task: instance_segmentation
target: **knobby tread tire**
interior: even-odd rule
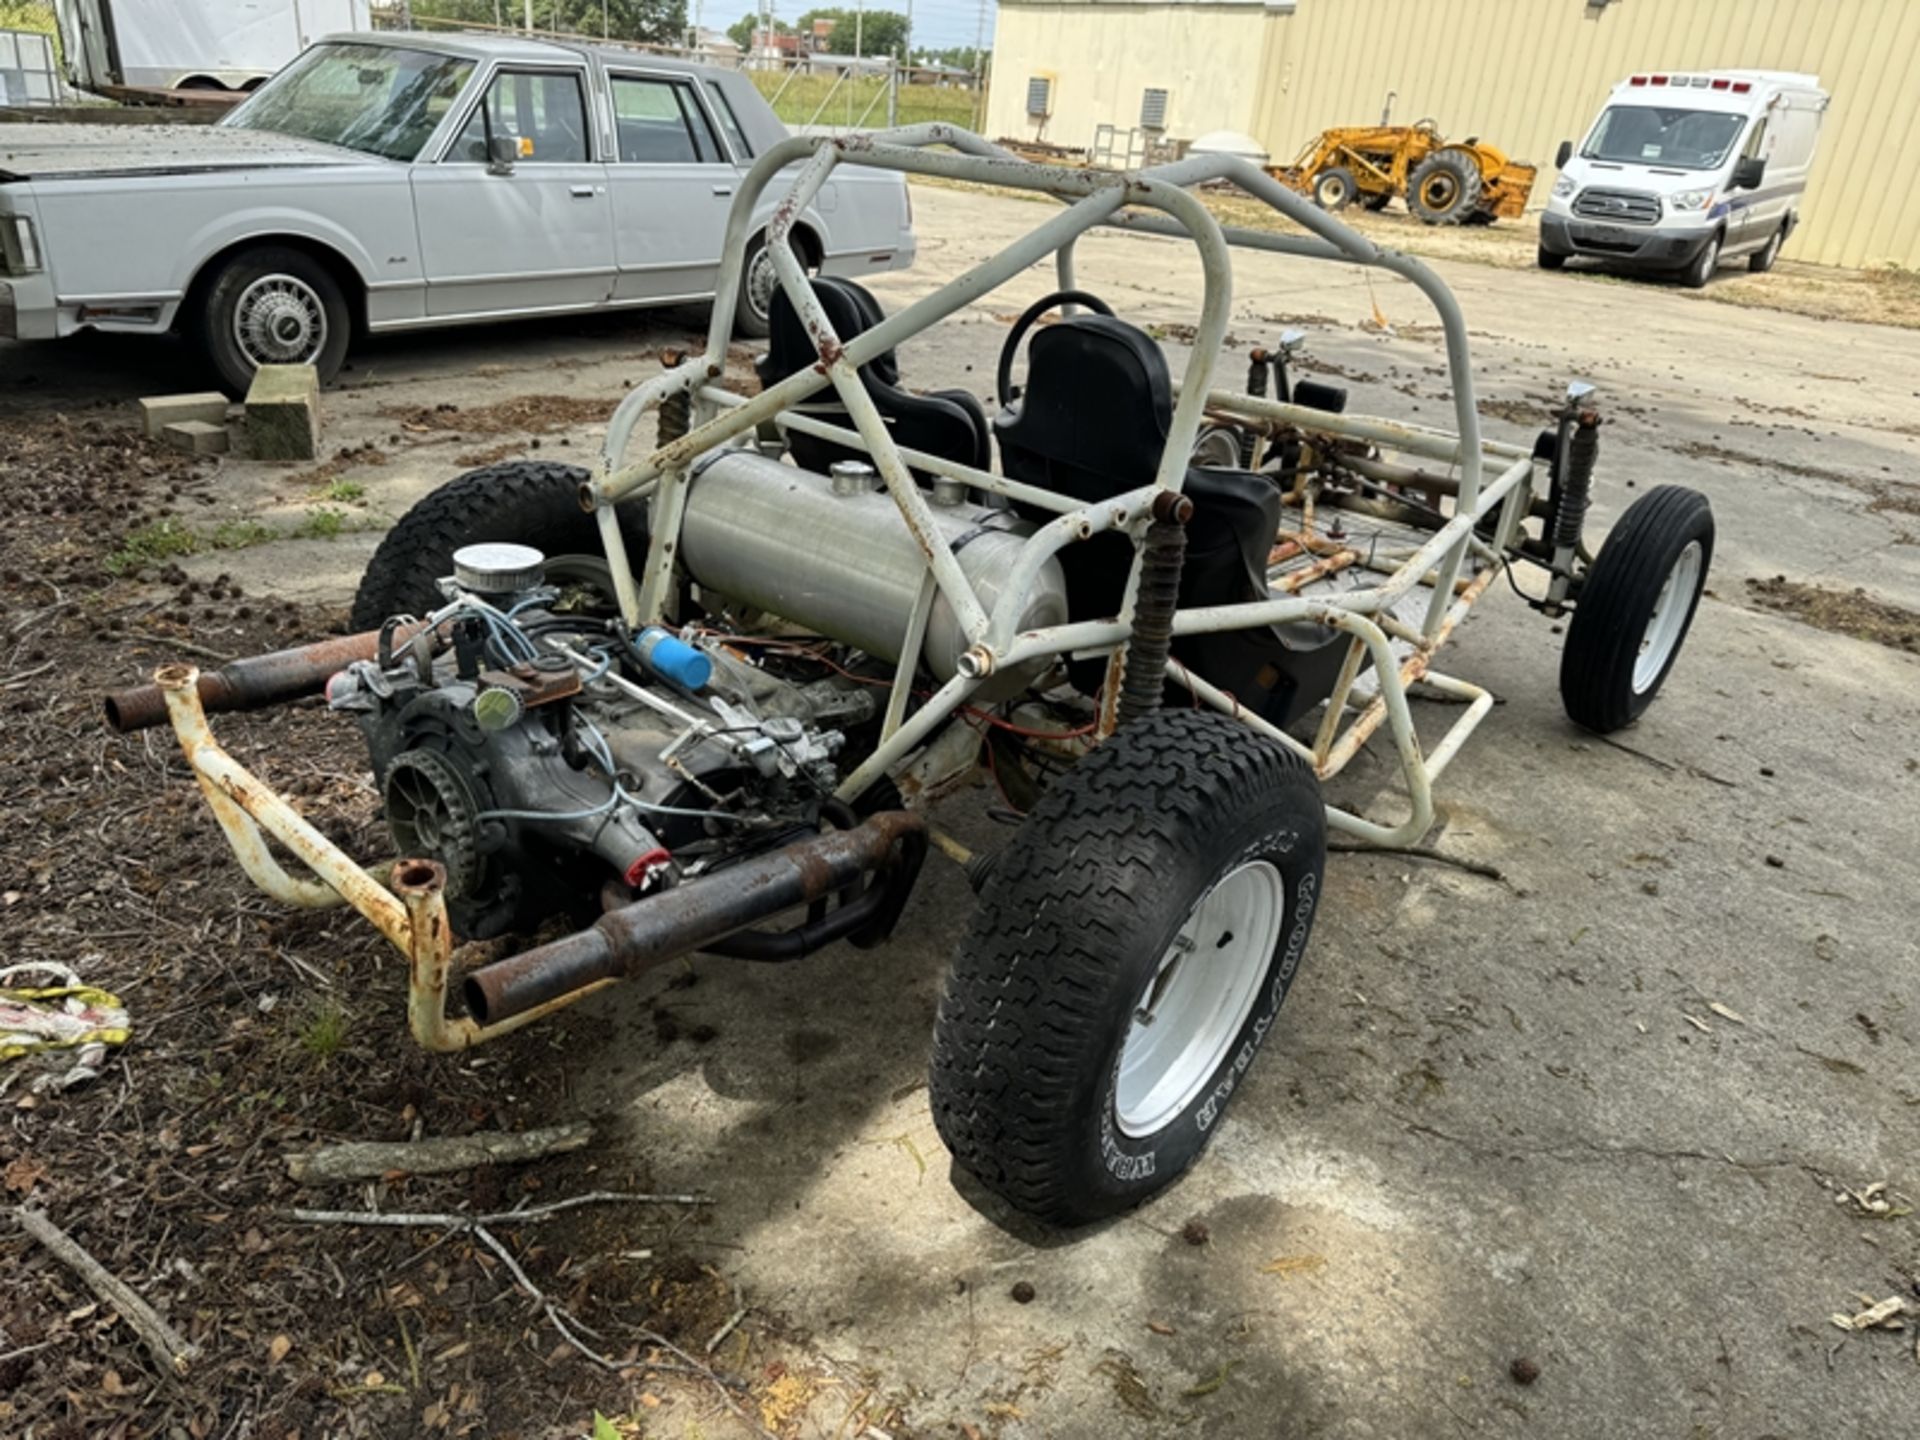
[[[590,473],[577,465],[520,459],[469,471],[421,498],[383,537],[362,578],[352,607],[351,624],[356,631],[378,628],[390,615],[423,614],[444,602],[436,581],[452,572],[452,554],[462,546],[483,541],[510,541],[533,546],[547,554],[604,554],[594,517],[580,508],[577,492]],[[638,565],[644,556],[645,530],[641,508],[626,506],[621,515],[631,563]]]
[[[1418,218],[1429,225],[1461,225],[1480,207],[1484,183],[1477,161],[1469,152],[1447,148],[1433,152],[1416,167],[1407,184],[1406,198],[1409,210]],[[1452,203],[1442,209],[1429,206],[1421,194],[1428,178],[1440,171],[1453,176],[1456,188]]]
[[[1600,734],[1615,732],[1639,717],[1656,696],[1682,650],[1710,570],[1714,540],[1714,522],[1708,497],[1687,487],[1664,484],[1638,499],[1613,527],[1588,573],[1568,628],[1559,678],[1565,712],[1576,724]],[[1697,539],[1703,548],[1700,587],[1690,599],[1686,623],[1663,670],[1644,691],[1634,691],[1633,674],[1651,612],[1667,577],[1685,547]]]
[[[1315,775],[1292,751],[1215,712],[1175,709],[1150,714],[1116,733],[1045,793],[997,864],[958,948],[939,1007],[930,1076],[931,1105],[937,1128],[957,1163],[1012,1206],[1051,1223],[1080,1224],[1133,1206],[1171,1183],[1197,1157],[1254,1051],[1270,1031],[1309,935],[1325,861],[1325,815]],[[1114,1124],[1113,1076],[1134,1005],[1194,904],[1232,867],[1255,857],[1272,860],[1286,887],[1286,910],[1279,943],[1266,964],[1253,1011],[1207,1083],[1179,1116],[1144,1142],[1119,1137]],[[1126,1153],[1116,1168],[1116,1137]]]

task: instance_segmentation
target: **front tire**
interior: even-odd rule
[[[1705,586],[1716,534],[1708,498],[1695,490],[1662,485],[1633,503],[1609,533],[1584,582],[1568,630],[1559,679],[1567,716],[1584,728],[1605,735],[1632,723],[1653,701],[1678,657]]]
[[[1325,817],[1317,783],[1309,767],[1290,751],[1214,711],[1160,711],[1120,730],[1047,791],[995,867],[951,966],[937,1020],[929,1091],[936,1126],[957,1163],[1012,1206],[1053,1224],[1085,1224],[1137,1205],[1170,1184],[1196,1160],[1276,1018],[1309,939],[1325,862]]]
[[[1707,287],[1718,267],[1722,246],[1721,238],[1717,234],[1708,240],[1695,259],[1683,273],[1683,283],[1689,288],[1699,289]]]
[[[1569,257],[1549,250],[1543,246],[1537,248],[1537,260],[1538,268],[1547,271],[1558,271],[1564,268]]]
[[[196,342],[224,390],[237,398],[245,395],[260,364],[312,364],[322,385],[329,384],[341,368],[351,336],[352,314],[340,285],[326,267],[308,253],[285,246],[262,246],[240,252],[226,261],[207,285],[194,324]]]
[[[1319,208],[1331,212],[1343,210],[1354,201],[1358,191],[1357,182],[1351,171],[1343,167],[1332,167],[1321,172],[1315,177],[1312,189],[1312,198]]]
[[[360,582],[352,608],[351,625],[355,631],[371,630],[398,614],[424,615],[445,603],[437,581],[453,572],[452,553],[465,545],[486,541],[507,541],[533,546],[553,561],[563,556],[599,559],[605,555],[594,516],[580,509],[579,490],[590,474],[581,467],[545,461],[513,461],[469,471],[421,498],[383,537]],[[646,534],[642,507],[626,506],[619,511],[630,564],[639,566],[645,558]]]

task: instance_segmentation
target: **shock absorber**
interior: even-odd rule
[[[1543,608],[1546,614],[1561,615],[1575,578],[1575,567],[1583,537],[1584,520],[1590,505],[1593,477],[1598,457],[1600,416],[1593,403],[1594,387],[1577,384],[1569,387],[1567,404],[1558,413],[1559,431],[1558,484],[1550,536],[1552,577]]]
[[[1155,496],[1142,548],[1142,559],[1117,713],[1119,727],[1161,708],[1186,545],[1186,524],[1194,509],[1190,498],[1164,490]]]

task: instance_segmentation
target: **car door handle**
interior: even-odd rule
[[[722,197],[731,196],[734,192],[731,186],[715,185],[711,188],[713,196]]]
[[[569,193],[574,198],[591,199],[596,193],[595,187],[589,184],[571,185]]]

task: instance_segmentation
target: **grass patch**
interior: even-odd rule
[[[346,1011],[335,1001],[328,999],[317,1002],[300,1026],[297,1038],[301,1049],[323,1064],[344,1049],[348,1035],[348,1017]]]
[[[106,559],[105,566],[109,572],[116,575],[133,573],[151,564],[194,553],[201,548],[202,539],[195,531],[171,518],[151,522],[127,533],[117,550]]]
[[[885,80],[878,76],[848,77],[835,88],[836,77],[755,70],[748,73],[781,120],[791,126],[814,124],[881,129],[893,121],[888,112]],[[978,127],[977,95],[972,91],[947,86],[899,85],[897,123],[903,125],[943,121],[971,129]]]
[[[328,501],[348,504],[357,503],[364,499],[367,493],[365,484],[356,480],[336,479],[324,487],[319,493],[321,498]]]
[[[352,518],[347,512],[332,507],[320,507],[310,512],[294,529],[291,533],[294,538],[309,538],[331,540],[348,531]]]
[[[238,550],[269,542],[278,537],[278,531],[263,522],[248,520],[240,521],[230,520],[221,522],[206,537],[208,548],[219,550]]]

